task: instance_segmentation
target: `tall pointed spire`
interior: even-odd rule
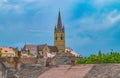
[[[64,32],[64,26],[63,28],[61,17],[60,10],[59,8],[58,16],[57,25],[55,25],[54,31],[57,32]]]
[[[57,28],[59,30],[63,29],[62,28],[62,23],[61,19],[60,8],[59,10],[58,17]]]
[[[60,12],[60,8],[59,10],[58,15],[57,25],[55,25],[54,32],[54,46],[56,46],[58,48],[59,52],[65,52],[65,30],[63,24],[62,26],[62,21]]]
[[[57,30],[56,26],[55,24],[54,32],[58,31]]]

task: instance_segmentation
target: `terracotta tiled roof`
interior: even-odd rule
[[[1,52],[4,53],[15,53],[15,52],[12,48],[6,47],[0,47]]]

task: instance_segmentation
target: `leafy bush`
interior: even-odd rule
[[[92,54],[88,57],[84,57],[83,59],[78,59],[76,63],[79,64],[92,64],[99,63],[97,64],[108,63],[120,63],[120,53],[118,52],[112,52],[108,53],[104,54],[105,53],[101,54],[103,53],[98,53],[98,55]]]
[[[0,58],[2,55],[2,51],[0,51]]]

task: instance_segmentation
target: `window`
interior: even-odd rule
[[[57,40],[57,33],[55,36],[55,40]]]
[[[57,37],[55,37],[55,40],[57,40]]]
[[[63,37],[61,37],[61,40],[63,40]]]
[[[63,40],[63,38],[64,38],[62,34],[61,35],[61,40]]]

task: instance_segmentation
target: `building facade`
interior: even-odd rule
[[[58,48],[59,52],[65,52],[65,30],[63,25],[62,24],[61,15],[59,10],[58,17],[57,25],[55,25],[54,32],[54,46],[56,46]]]
[[[15,50],[14,52],[13,48],[5,47],[0,47],[1,57],[16,57]]]
[[[58,48],[55,46],[50,46],[46,44],[38,45],[31,45],[27,44],[26,46],[25,44],[22,50],[22,53],[25,54],[31,55],[29,54],[31,54],[36,57],[36,56],[41,55],[39,56],[43,56],[47,53],[55,54],[54,53],[56,54],[58,52]]]

